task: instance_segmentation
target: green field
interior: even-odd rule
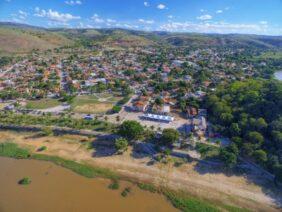
[[[259,59],[276,59],[274,60],[282,59],[282,52],[266,52],[258,56]]]
[[[60,100],[54,99],[41,99],[39,100],[31,100],[27,102],[26,107],[28,109],[45,109],[55,107],[60,105],[62,103],[58,101]]]
[[[98,94],[100,95],[84,96],[79,96],[75,97],[72,104],[71,105],[73,111],[79,113],[97,114],[101,113],[105,113],[112,109],[113,106],[121,99],[120,97],[116,97],[110,94]]]

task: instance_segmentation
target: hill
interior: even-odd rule
[[[138,46],[161,45],[175,47],[205,48],[209,47],[222,48],[255,48],[267,50],[268,49],[282,49],[282,36],[243,35],[239,34],[210,34],[188,33],[151,32],[139,31],[123,29],[73,29],[59,28],[49,29],[21,24],[9,23],[0,22],[0,54],[19,53],[24,53],[32,51],[34,49],[45,50],[67,45],[71,45],[77,42],[81,43],[87,46],[95,45],[95,44],[112,47],[125,47]]]
[[[2,23],[0,26],[0,54],[7,54],[16,53],[20,54],[29,52],[35,49],[44,50],[50,49],[58,47],[68,45],[72,45],[73,41],[57,33],[48,31],[48,30],[41,28],[33,27],[25,25],[12,24],[6,23]]]

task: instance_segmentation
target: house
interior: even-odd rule
[[[162,107],[161,112],[165,114],[171,113],[170,112],[170,105],[164,104]]]
[[[198,114],[198,109],[194,107],[190,106],[188,108],[187,106],[187,110],[186,108],[188,118],[197,116]]]
[[[170,116],[159,115],[155,114],[144,114],[142,117],[142,118],[155,121],[165,122],[169,123],[173,121],[174,121],[174,117]]]
[[[149,103],[148,101],[139,101],[141,100],[137,101],[133,104],[133,110],[141,112],[145,112],[147,110]]]
[[[206,118],[202,116],[198,118],[193,118],[192,123],[192,131],[196,133],[198,136],[202,136],[206,133],[207,127],[207,125]]]

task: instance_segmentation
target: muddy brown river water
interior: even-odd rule
[[[122,211],[150,211],[154,212],[161,211],[177,211],[166,199],[164,196],[141,190],[135,186],[127,182],[120,182],[120,190],[108,190],[109,180],[101,179],[89,179],[78,175],[66,169],[57,166],[49,162],[30,160],[18,160],[0,157],[0,212],[26,211],[30,212],[33,211],[37,212],[44,211],[52,212],[77,211],[82,212],[93,211],[97,212],[102,211],[113,211],[117,212]],[[32,182],[29,186],[18,185],[18,181],[24,177],[30,177]],[[131,193],[126,197],[122,197],[120,194],[125,187],[131,186]]]

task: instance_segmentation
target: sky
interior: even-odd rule
[[[0,0],[0,21],[4,21],[15,22],[38,26],[54,28],[55,27],[80,28],[121,28],[151,31],[188,32],[211,33],[231,33],[254,34],[277,35],[282,35],[282,0],[145,0],[46,0]]]

